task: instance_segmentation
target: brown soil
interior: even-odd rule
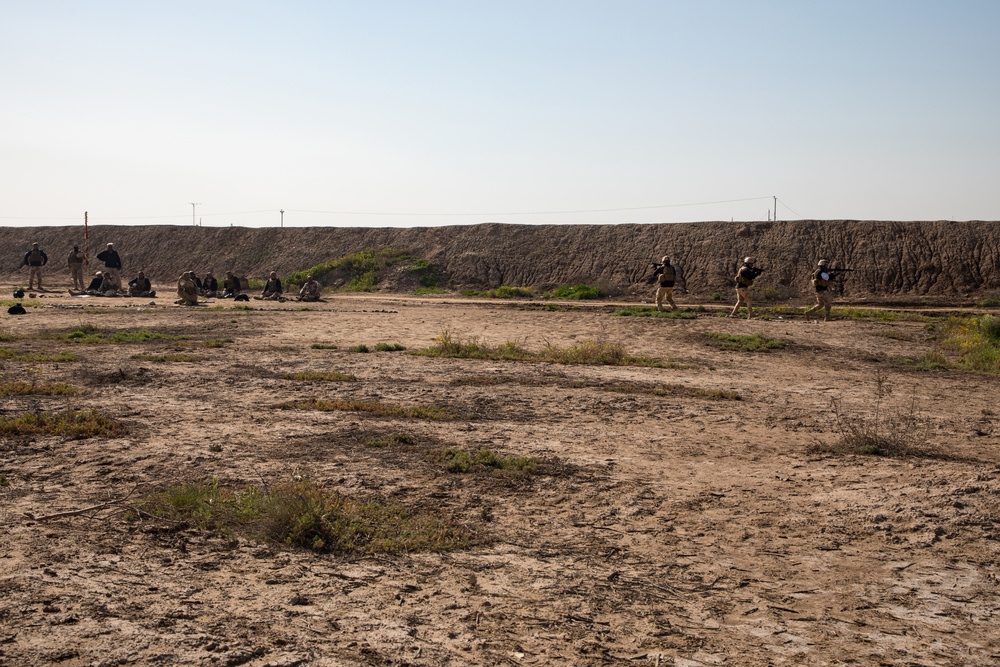
[[[1,361],[2,381],[68,382],[86,391],[76,397],[2,397],[2,415],[94,406],[125,422],[131,433],[118,438],[6,437],[0,441],[0,665],[202,664],[207,665],[788,665],[792,664],[983,665],[1000,661],[997,570],[1000,533],[1000,417],[996,413],[996,378],[953,371],[911,372],[893,358],[917,356],[936,345],[922,323],[747,321],[702,315],[691,321],[617,317],[599,306],[549,311],[508,304],[339,296],[301,311],[299,304],[250,302],[254,310],[191,308],[124,299],[83,301],[48,296],[45,305],[4,321],[8,349],[79,354],[75,362]],[[117,507],[44,521],[39,517],[86,507],[179,481],[216,478],[235,487],[292,479],[296,474],[359,499],[383,499],[428,509],[477,533],[477,545],[457,552],[366,556],[325,555],[146,520],[130,523]],[[629,352],[675,362],[668,368],[581,366],[423,357],[403,352],[354,353],[349,347],[385,342],[423,349],[444,331],[495,343],[514,339],[533,350],[596,339],[625,344]],[[914,396],[923,452],[897,458],[829,453],[839,438],[830,401],[839,399],[850,417],[870,411],[876,374],[887,374],[896,391],[881,408],[893,416],[910,414]],[[289,399],[339,397],[454,408],[464,416],[455,422],[384,418],[353,413],[279,411],[272,406]],[[450,446],[540,457],[539,473],[523,479],[489,472],[449,473],[425,455],[427,447]],[[83,325],[182,333],[188,340],[115,345],[76,344],[46,336]],[[789,345],[767,353],[723,351],[704,344],[708,332],[763,333]],[[300,370],[341,371],[357,375],[358,382],[318,384],[281,379],[281,373]],[[372,449],[364,440],[386,432],[407,433],[418,445]],[[173,353],[199,354],[201,362],[151,362],[132,357]],[[651,386],[685,386],[663,397],[643,390]],[[712,398],[714,390],[738,391],[741,401]],[[217,349],[198,343],[226,338],[235,341]]]

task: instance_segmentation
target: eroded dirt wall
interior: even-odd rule
[[[792,294],[809,292],[810,273],[820,256],[855,270],[845,284],[845,296],[951,296],[1000,289],[1000,222],[961,222],[795,221],[791,222],[586,225],[527,225],[493,224],[422,228],[308,228],[264,229],[179,226],[90,226],[90,257],[112,240],[124,259],[126,276],[143,269],[157,281],[170,282],[184,270],[223,272],[232,268],[245,275],[260,276],[273,269],[282,275],[370,247],[400,246],[443,267],[454,286],[494,287],[500,285],[546,286],[583,282],[600,285],[612,291],[625,290],[645,278],[651,261],[667,253],[679,269],[681,283],[691,294],[706,295],[728,288],[740,258],[751,254],[766,271],[759,284],[780,287]],[[50,256],[50,272],[68,275],[65,258],[74,242],[83,245],[83,226],[68,227],[0,228],[5,248],[0,273],[13,278],[22,257],[33,241],[38,241]]]

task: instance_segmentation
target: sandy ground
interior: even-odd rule
[[[744,321],[704,315],[692,321],[620,317],[595,304],[568,310],[527,310],[515,304],[340,296],[302,311],[300,304],[251,302],[252,310],[176,307],[169,300],[71,299],[51,295],[21,318],[2,316],[3,346],[16,351],[71,351],[81,358],[71,362],[0,361],[3,381],[68,382],[84,391],[79,397],[0,397],[3,417],[30,411],[96,407],[123,421],[131,431],[122,438],[5,437],[0,445],[0,665],[605,665],[985,665],[1000,662],[997,565],[1000,530],[1000,429],[994,378],[952,371],[910,372],[892,358],[918,355],[935,345],[923,323]],[[297,474],[356,498],[386,499],[433,511],[476,532],[481,540],[470,550],[347,558],[130,521],[111,511],[37,520],[166,484],[215,478],[235,486],[292,479]],[[829,453],[823,447],[839,440],[831,400],[854,416],[872,409],[876,374],[885,373],[896,389],[887,409],[904,413],[912,396],[932,455],[894,458]],[[671,368],[584,366],[412,356],[444,331],[493,343],[516,339],[529,349],[599,340],[621,343],[632,353],[670,361]],[[538,457],[546,464],[526,480],[486,472],[451,474],[416,450],[364,447],[366,437],[387,432],[406,433],[418,442]],[[463,415],[456,421],[392,419],[345,412],[295,412],[272,409],[286,399],[335,397],[376,399],[397,405],[450,407]],[[184,334],[188,340],[121,345],[76,344],[46,336],[85,324],[109,330],[138,329]],[[789,344],[769,353],[722,351],[705,345],[707,332],[763,333]],[[743,400],[610,390],[615,385],[737,391]],[[356,374],[354,383],[313,383],[281,379],[283,373],[302,369]],[[408,352],[352,353],[352,345],[400,342]],[[201,361],[155,363],[132,356],[195,353]],[[214,349],[201,341],[233,339]]]

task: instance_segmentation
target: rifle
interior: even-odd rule
[[[766,270],[761,267],[746,267],[747,272],[752,280],[754,280],[762,274]]]
[[[825,272],[831,275],[831,276],[839,273],[848,272],[852,272],[856,270],[849,268],[833,268],[831,269],[825,269]]]

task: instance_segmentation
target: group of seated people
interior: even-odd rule
[[[178,293],[179,299],[175,302],[181,305],[197,305],[199,296],[229,298],[236,300],[248,300],[247,296],[243,293],[247,282],[231,271],[227,271],[224,279],[222,291],[219,295],[217,280],[210,270],[202,280],[191,270],[181,275],[178,281]],[[256,299],[285,301],[282,284],[275,271],[271,271],[260,295]],[[311,274],[300,289],[298,301],[321,301],[321,286]]]
[[[70,289],[70,294],[76,296],[84,295],[95,296],[122,296],[121,289],[121,283],[119,277],[110,271],[102,271],[98,270],[87,287],[83,290],[75,291]],[[132,284],[139,280],[140,278],[144,278],[141,271],[138,278],[129,283],[128,295],[132,296]],[[148,293],[144,296],[156,296],[149,287],[149,281],[145,279],[146,290]],[[137,293],[136,296],[142,296]]]
[[[244,293],[248,287],[246,279],[240,277],[232,271],[226,271],[220,292],[219,282],[210,270],[201,278],[193,271],[186,271],[179,277],[177,287],[178,299],[176,303],[183,305],[197,305],[199,297],[212,298],[232,298],[236,300],[249,300],[248,296]],[[128,284],[127,289],[123,293],[119,278],[110,271],[97,271],[91,282],[85,290],[70,292],[74,295],[148,297],[157,296],[148,277],[141,271]],[[285,297],[282,284],[275,271],[271,271],[262,291],[256,299],[285,301]],[[308,302],[321,301],[321,286],[311,274],[298,292],[298,300]]]

